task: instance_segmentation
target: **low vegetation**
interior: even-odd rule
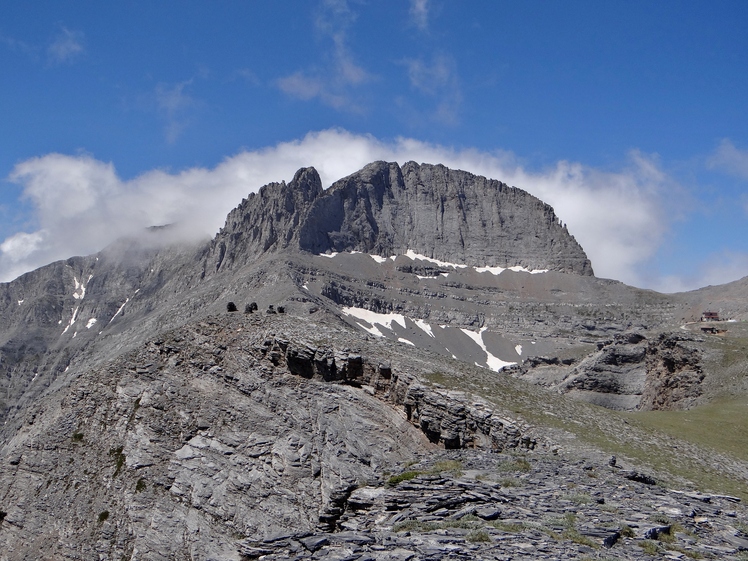
[[[748,399],[744,396],[725,397],[687,411],[642,412],[626,413],[606,409],[553,394],[526,382],[453,361],[449,372],[439,371],[426,375],[429,381],[451,390],[460,390],[492,402],[497,411],[526,420],[530,424],[575,435],[578,440],[656,472],[660,483],[675,488],[690,487],[706,492],[733,495],[748,501],[748,481],[741,477],[739,469],[731,470],[729,457],[748,462]],[[508,472],[522,465],[516,465],[498,468]]]
[[[404,481],[412,480],[421,475],[437,475],[444,472],[448,472],[456,476],[461,475],[462,463],[455,460],[445,460],[437,462],[430,468],[419,470],[407,470],[399,474],[391,476],[386,482],[386,486],[393,487]],[[405,464],[408,468],[416,464],[411,463]]]

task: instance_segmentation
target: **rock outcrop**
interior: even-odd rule
[[[54,559],[318,559],[570,559],[611,548],[619,559],[640,559],[643,551],[735,558],[748,543],[736,524],[746,513],[732,496],[667,491],[665,485],[693,489],[682,477],[637,464],[617,448],[629,443],[670,454],[670,465],[691,465],[744,493],[748,470],[743,460],[675,438],[623,426],[621,415],[531,387],[496,370],[515,362],[514,375],[617,409],[658,409],[690,406],[702,391],[704,345],[684,333],[658,333],[679,324],[696,304],[684,296],[662,295],[594,277],[584,252],[547,206],[519,189],[442,166],[377,162],[324,190],[314,168],[300,169],[291,182],[268,185],[242,202],[212,242],[177,244],[166,229],[153,230],[143,239],[120,241],[99,254],[51,264],[0,288],[0,560]],[[618,463],[582,439],[608,437]]]
[[[476,266],[522,266],[529,269],[543,269],[592,276],[592,267],[583,250],[562,224],[550,206],[520,189],[462,171],[451,170],[443,166],[408,162],[402,168],[396,163],[374,162],[323,192],[317,172],[312,168],[300,170],[289,184],[271,184],[247,199],[229,215],[226,225],[216,238],[206,260],[206,271],[229,267],[259,253],[291,247],[314,253],[358,251],[385,256],[403,254],[409,250],[439,260]]]
[[[667,332],[650,339],[639,333],[623,333],[606,342],[598,342],[598,349],[574,365],[574,360],[560,360],[556,357],[529,357],[520,365],[508,370],[513,375],[586,401],[612,409],[623,410],[664,410],[689,408],[702,393],[701,384],[705,377],[702,366],[702,352],[693,344],[699,341],[692,335]]]

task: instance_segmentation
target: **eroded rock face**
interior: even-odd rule
[[[175,556],[200,559],[240,559],[239,538],[272,541],[276,536],[334,531],[353,491],[369,483],[380,485],[387,467],[439,448],[485,447],[487,452],[534,448],[536,441],[521,423],[496,416],[489,407],[458,393],[422,386],[414,376],[401,372],[384,358],[310,342],[294,326],[295,320],[277,316],[228,314],[165,333],[131,352],[80,376],[76,383],[46,396],[5,432],[14,435],[0,448],[0,508],[6,513],[0,535],[0,548],[7,559],[36,559],[46,552],[58,558],[171,559]]]
[[[615,336],[613,340],[599,343],[599,349],[574,365],[569,361],[565,364],[557,358],[541,357],[530,357],[521,365],[508,371],[514,375],[544,386],[554,388],[573,397],[612,409],[629,410],[687,409],[702,392],[701,383],[705,377],[701,364],[701,352],[692,344],[696,341],[693,336],[677,333],[662,333],[652,340],[639,333],[623,333]]]
[[[643,410],[662,410],[687,408],[702,394],[701,383],[705,377],[702,367],[701,352],[692,346],[693,337],[675,333],[662,334],[654,341],[649,343],[646,361],[647,375],[639,408]]]
[[[443,390],[422,384],[417,377],[407,373],[393,372],[387,361],[368,358],[359,354],[291,342],[283,338],[273,337],[263,341],[260,351],[276,367],[287,368],[289,372],[302,378],[347,384],[358,387],[389,404],[402,409],[408,421],[420,429],[430,442],[448,449],[467,448],[480,448],[496,451],[519,449],[532,450],[537,444],[537,439],[531,435],[528,426],[496,415],[486,403],[476,399],[468,400],[466,396],[459,392]]]
[[[229,215],[226,225],[215,240],[206,259],[206,272],[245,263],[249,255],[291,247],[314,253],[359,251],[386,256],[402,254],[409,250],[441,260],[477,266],[521,266],[531,269],[544,269],[592,276],[592,267],[583,250],[558,219],[551,207],[526,192],[499,182],[441,166],[408,162],[401,168],[397,163],[375,162],[323,191],[316,171],[312,168],[301,169],[290,184],[271,184],[247,199]]]

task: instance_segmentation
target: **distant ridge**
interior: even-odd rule
[[[584,251],[556,216],[552,208],[527,192],[500,182],[438,165],[407,163],[403,165],[378,161],[324,189],[315,168],[300,169],[291,182],[270,184],[246,199],[229,214],[225,226],[214,240],[210,253],[214,263],[206,265],[206,271],[246,264],[246,259],[259,253],[290,248],[314,253],[358,251],[386,256],[406,253],[408,249],[435,259],[475,266],[521,267],[593,276],[592,266]]]

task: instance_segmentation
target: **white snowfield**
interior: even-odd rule
[[[353,307],[342,307],[342,313],[356,319],[356,324],[367,332],[378,337],[386,337],[380,328],[393,332],[393,324],[397,324],[403,328],[407,328],[406,320],[420,329],[431,338],[436,338],[432,326],[427,322],[421,319],[411,319],[401,314],[393,313],[382,314],[361,308]],[[483,333],[488,330],[485,326],[477,332],[461,328],[460,331],[476,343],[486,355],[485,362],[490,369],[498,372],[503,368],[517,363],[504,361],[492,354],[488,349],[483,339]],[[414,346],[418,345],[397,333],[397,341]],[[442,330],[449,326],[439,326]],[[452,354],[453,358],[457,359],[456,355]]]
[[[494,266],[470,267],[464,264],[452,263],[428,257],[424,255],[416,253],[412,250],[408,250],[402,255],[413,260],[420,260],[435,264],[440,267],[458,269],[473,268],[476,272],[481,273],[488,272],[494,275],[498,275],[507,270],[515,272],[525,272],[531,274],[539,274],[548,272],[548,269],[540,269],[530,270],[521,266],[502,267]],[[340,253],[336,252],[317,254],[323,257],[333,258],[339,255],[348,255],[363,254],[359,251]],[[371,254],[367,254],[376,262],[381,264],[389,260],[394,260],[399,256],[395,255],[389,257],[385,257]],[[416,275],[420,279],[431,278],[433,277],[424,277]],[[450,273],[439,273],[445,277]]]
[[[487,355],[486,362],[489,368],[498,372],[505,367],[515,364],[515,362],[506,362],[493,355],[487,348],[485,343],[483,340],[483,333],[488,329],[484,327],[477,332],[462,328],[460,330],[478,344]]]
[[[394,313],[382,314],[361,308],[349,307],[343,307],[342,312],[347,315],[353,316],[373,326],[371,329],[361,325],[362,328],[371,334],[380,337],[384,337],[384,335],[376,326],[377,324],[389,330],[392,330],[392,323],[395,322],[399,324],[404,328],[406,327],[405,318],[403,315]]]

